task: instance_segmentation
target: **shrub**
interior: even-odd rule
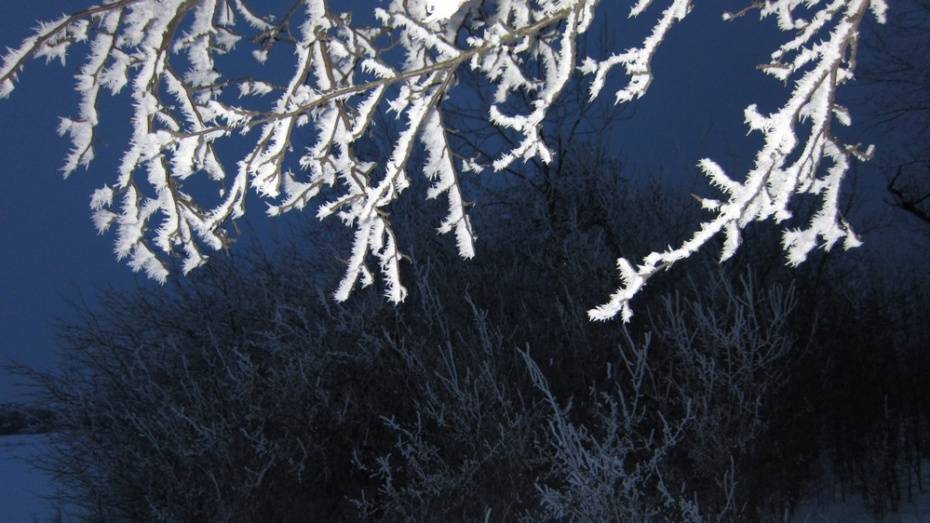
[[[733,275],[713,264],[687,287],[675,271],[661,281],[686,289],[675,295],[656,285],[643,296],[650,321],[633,330],[587,322],[584,299],[597,300],[601,279],[614,269],[600,263],[629,251],[646,250],[650,227],[676,231],[675,213],[651,212],[653,204],[681,208],[671,194],[654,186],[634,186],[578,162],[548,186],[558,197],[507,201],[503,220],[480,227],[493,234],[482,255],[465,266],[419,232],[416,207],[393,216],[399,234],[411,234],[420,261],[408,267],[415,288],[400,308],[384,304],[375,287],[339,306],[319,292],[318,274],[337,275],[340,269],[292,244],[269,256],[260,250],[212,264],[194,278],[158,292],[110,293],[62,332],[67,352],[61,374],[34,374],[62,422],[51,465],[90,520],[253,521],[356,520],[733,520],[762,519],[791,507],[819,472],[809,463],[783,459],[781,448],[809,457],[838,451],[836,463],[845,467],[846,441],[825,444],[839,432],[831,424],[848,419],[822,398],[831,387],[845,386],[850,375],[834,366],[841,356],[833,322],[872,315],[835,306],[847,286],[811,277],[794,287],[780,272]],[[523,213],[532,228],[510,226],[506,217]],[[927,414],[915,414],[918,435]],[[569,255],[599,250],[608,255]]]

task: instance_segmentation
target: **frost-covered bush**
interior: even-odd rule
[[[691,497],[689,482],[676,483],[680,477],[673,468],[672,452],[683,445],[687,427],[693,420],[689,397],[679,398],[678,391],[664,385],[665,378],[658,378],[654,373],[655,362],[649,359],[649,338],[641,346],[631,345],[619,348],[620,359],[615,366],[607,366],[605,391],[592,387],[590,391],[590,411],[584,417],[588,422],[573,422],[569,417],[571,407],[564,407],[553,395],[544,376],[527,352],[527,363],[537,388],[542,392],[552,412],[539,451],[548,457],[546,473],[539,482],[540,505],[528,515],[527,520],[614,521],[651,520],[703,521],[697,499]],[[615,380],[628,380],[628,386],[615,384]],[[680,403],[686,404],[683,410],[676,409]]]
[[[495,520],[648,521],[740,521],[756,510],[749,506],[747,468],[751,468],[766,419],[763,412],[776,402],[787,371],[784,358],[794,346],[785,326],[794,298],[781,292],[757,292],[746,278],[737,292],[720,274],[710,277],[714,285],[726,288],[714,303],[689,294],[687,310],[667,307],[657,314],[662,325],[656,333],[668,349],[664,354],[651,351],[651,332],[639,343],[627,335],[609,342],[620,344],[605,358],[589,351],[583,380],[557,398],[541,367],[558,379],[572,369],[545,363],[554,348],[546,345],[520,352],[529,380],[521,375],[501,377],[499,364],[502,333],[488,328],[487,315],[475,310],[479,360],[470,364],[456,363],[472,358],[445,348],[439,351],[438,383],[427,381],[412,398],[417,416],[406,424],[388,416],[383,420],[397,438],[388,451],[371,462],[357,461],[357,465],[381,482],[354,501],[367,517],[421,521],[456,518]],[[397,349],[408,363],[421,367],[423,356],[406,347]],[[682,324],[696,325],[693,338],[675,339]],[[483,487],[489,483],[499,491],[502,482],[513,489],[502,499]],[[694,356],[676,357],[684,351],[696,351]]]
[[[656,344],[664,349],[668,363],[660,366],[669,376],[669,382],[693,413],[693,419],[684,437],[688,442],[682,448],[687,464],[687,478],[709,488],[701,497],[734,517],[747,508],[753,489],[766,489],[766,485],[752,485],[751,472],[757,461],[758,446],[767,444],[763,437],[789,378],[790,363],[798,349],[798,340],[789,323],[798,303],[794,288],[772,283],[764,288],[752,274],[743,274],[737,279],[718,274],[699,285],[692,281],[688,296],[663,297],[653,320]],[[728,470],[726,498],[717,497],[720,470]],[[764,491],[757,497],[765,499],[768,494]]]
[[[37,376],[62,422],[52,465],[78,503],[99,520],[345,520],[576,519],[653,514],[657,518],[734,518],[753,511],[744,494],[744,466],[754,455],[704,447],[737,440],[750,449],[761,431],[739,432],[760,425],[766,402],[778,395],[777,379],[768,390],[744,390],[749,380],[743,370],[720,367],[719,381],[708,384],[710,361],[738,355],[746,362],[774,360],[783,326],[763,305],[778,297],[759,287],[748,298],[739,283],[711,271],[705,283],[732,293],[712,292],[701,284],[681,295],[678,308],[656,305],[650,346],[639,331],[626,335],[614,326],[590,324],[576,298],[599,292],[589,275],[611,269],[593,261],[610,258],[564,256],[565,252],[636,248],[649,240],[652,216],[670,231],[669,213],[653,213],[651,203],[676,200],[654,186],[641,186],[598,175],[579,161],[564,172],[557,208],[542,198],[513,199],[506,214],[525,216],[534,228],[496,223],[498,250],[463,267],[432,241],[415,242],[419,260],[406,276],[417,291],[397,309],[371,291],[344,305],[331,303],[318,289],[313,275],[340,270],[291,245],[272,255],[255,254],[208,266],[190,281],[155,292],[111,294],[65,331],[66,367],[60,376]],[[395,214],[398,234],[420,239],[416,208]],[[700,354],[676,356],[676,325],[696,328],[695,345],[680,347]],[[629,221],[643,226],[614,245],[603,239]],[[542,260],[526,259],[528,250],[551,253]],[[723,414],[719,397],[740,409]],[[765,375],[752,366],[748,371],[758,380]],[[730,345],[713,344],[727,335]]]
[[[111,293],[64,331],[65,367],[59,376],[34,375],[62,424],[51,464],[77,502],[100,520],[397,520],[624,519],[632,513],[662,519],[745,520],[789,512],[811,482],[832,474],[844,488],[882,493],[877,477],[904,465],[912,492],[926,448],[927,404],[922,393],[929,365],[921,340],[930,340],[920,316],[929,302],[918,277],[901,272],[898,287],[862,283],[857,274],[876,274],[860,260],[839,267],[831,257],[790,272],[761,249],[738,253],[761,270],[753,274],[719,268],[713,256],[697,261],[703,272],[694,277],[676,267],[643,294],[643,322],[626,329],[588,322],[584,302],[600,293],[597,277],[612,272],[611,260],[628,252],[654,248],[655,231],[684,238],[692,218],[682,197],[660,186],[611,175],[621,164],[592,147],[530,180],[545,190],[515,191],[502,182],[484,188],[499,211],[474,220],[489,236],[487,255],[462,264],[440,241],[425,233],[420,203],[399,207],[392,216],[398,238],[411,246],[415,261],[402,270],[415,291],[398,308],[384,303],[376,289],[367,289],[345,304],[332,303],[321,289],[344,268],[325,253],[310,251],[301,236],[271,254],[234,255],[155,292]],[[777,248],[770,237],[755,242]],[[872,496],[887,507],[888,497]]]
[[[533,480],[536,471],[546,466],[548,457],[536,451],[535,439],[545,414],[535,396],[527,393],[513,354],[502,345],[500,330],[491,331],[485,313],[475,310],[471,318],[473,334],[455,337],[470,339],[471,345],[447,341],[446,346],[427,349],[405,339],[393,347],[408,368],[415,369],[421,381],[411,384],[409,400],[413,416],[384,413],[379,420],[391,435],[392,443],[373,453],[356,453],[353,463],[359,470],[378,483],[376,487],[361,489],[351,501],[364,519],[416,521],[465,520],[510,521],[537,503]],[[469,328],[468,324],[450,324],[453,330]]]
[[[628,334],[617,347],[617,354],[586,393],[587,401],[576,398],[565,406],[552,395],[546,379],[532,360],[527,360],[537,388],[543,393],[552,412],[541,450],[552,454],[549,470],[540,484],[541,507],[533,518],[589,521],[672,520],[677,521],[742,520],[751,514],[761,516],[749,503],[746,470],[755,462],[754,447],[761,443],[762,429],[767,421],[766,411],[776,402],[787,373],[786,357],[795,346],[786,325],[795,303],[791,293],[778,290],[758,291],[747,276],[736,285],[723,275],[710,273],[704,283],[674,300],[664,299],[654,313],[654,327],[637,342]]]

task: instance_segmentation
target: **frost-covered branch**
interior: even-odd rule
[[[773,114],[762,115],[755,104],[746,108],[745,119],[751,130],[763,134],[764,143],[756,156],[755,165],[742,182],[732,179],[713,159],[700,160],[699,166],[710,182],[724,193],[724,199],[701,199],[702,206],[715,214],[714,218],[700,224],[698,231],[678,247],[649,254],[635,268],[626,258],[618,261],[622,285],[606,303],[589,311],[589,317],[595,320],[608,320],[619,314],[627,322],[632,316],[630,301],[654,274],[690,256],[718,235],[724,235],[721,260],[730,258],[739,246],[741,231],[751,223],[772,219],[781,223],[793,216],[788,206],[804,194],[820,197],[820,207],[806,228],[789,228],[784,231],[782,241],[790,265],[800,264],[817,246],[829,251],[840,239],[847,250],[861,243],[839,211],[840,186],[852,158],[865,159],[871,154],[871,148],[861,152],[858,147],[844,144],[832,133],[833,121],[846,125],[851,123],[849,112],[836,102],[836,89],[853,77],[860,24],[869,11],[881,22],[886,8],[883,0],[834,0],[828,3],[778,0],[756,5],[762,18],[776,15],[780,30],[795,33],[794,37],[771,54],[771,63],[759,67],[762,71],[786,82],[793,80],[793,92],[785,104]]]
[[[63,169],[66,175],[91,163],[100,89],[116,94],[128,86],[133,102],[132,137],[120,165],[117,181],[95,191],[90,204],[100,233],[116,224],[116,255],[161,282],[169,273],[168,257],[180,254],[184,273],[202,264],[210,251],[227,247],[226,225],[245,213],[245,196],[250,189],[269,200],[270,215],[301,209],[328,188],[340,188],[316,211],[320,219],[334,214],[357,231],[346,273],[334,296],[345,300],[358,283],[368,286],[373,280],[367,261],[374,258],[384,276],[389,300],[402,301],[406,292],[400,281],[400,254],[389,218],[389,206],[405,189],[416,143],[426,148],[425,176],[434,182],[427,197],[446,196],[450,208],[438,231],[454,233],[462,257],[474,256],[474,236],[459,182],[457,158],[441,113],[459,67],[470,66],[499,84],[502,99],[519,90],[541,101],[531,116],[510,116],[511,128],[525,135],[522,157],[549,156],[537,133],[547,109],[575,69],[574,38],[591,23],[596,0],[501,2],[480,12],[472,2],[395,1],[375,12],[378,26],[353,27],[350,16],[331,12],[324,0],[297,1],[281,21],[258,15],[241,0],[129,0],[108,2],[40,26],[34,35],[6,55],[0,74],[3,98],[11,94],[24,62],[31,57],[61,57],[74,42],[90,41],[85,63],[76,78],[80,100],[77,116],[63,119],[58,130],[73,142]],[[243,40],[243,30],[258,32],[254,57],[263,64],[276,40],[293,42],[296,61],[291,79],[282,87],[250,78],[230,81],[218,68],[215,57],[229,52]],[[379,161],[361,161],[354,152],[357,144],[369,134],[375,115],[393,111],[405,125],[389,156]],[[230,174],[216,152],[217,141],[257,128],[258,140]],[[541,56],[548,69],[544,78],[525,77],[523,84],[508,83],[527,55]],[[220,185],[218,200],[211,205],[205,196],[184,191],[185,182],[197,173]],[[316,140],[299,157],[299,173],[290,166],[296,129],[311,126]],[[275,93],[270,109],[260,108],[260,98]],[[510,62],[511,72],[503,75],[493,62]],[[491,10],[494,20],[482,20],[479,13]]]
[[[86,55],[75,79],[80,101],[75,115],[61,120],[58,131],[72,142],[62,170],[66,175],[93,162],[100,93],[128,91],[132,102],[131,135],[114,182],[97,189],[90,200],[97,231],[116,230],[115,255],[160,282],[167,278],[176,256],[184,273],[204,264],[210,253],[229,245],[228,227],[246,212],[246,196],[250,191],[265,199],[272,217],[315,203],[318,218],[335,216],[354,231],[353,247],[334,298],[345,301],[356,287],[370,285],[380,271],[388,299],[399,303],[407,294],[400,277],[402,255],[390,219],[391,206],[411,184],[410,173],[420,171],[431,184],[425,197],[445,199],[449,208],[437,231],[454,235],[460,256],[470,258],[477,252],[461,175],[480,172],[484,167],[456,152],[464,142],[448,125],[447,99],[456,96],[460,69],[468,68],[495,93],[487,109],[488,121],[498,129],[504,149],[485,158],[494,170],[518,170],[521,162],[553,160],[543,132],[547,116],[570,80],[578,73],[591,77],[590,97],[597,98],[614,70],[626,77],[613,96],[618,104],[644,96],[653,79],[652,61],[668,32],[692,10],[692,0],[639,0],[628,7],[631,19],[655,12],[651,30],[640,44],[602,60],[578,56],[578,39],[589,30],[602,7],[600,0],[393,0],[376,9],[370,26],[354,24],[351,16],[329,10],[337,4],[323,0],[295,0],[280,17],[262,14],[247,0],[111,0],[39,26],[20,46],[7,52],[0,67],[0,98],[10,96],[27,60],[40,57],[62,59],[79,42]],[[834,102],[835,89],[852,77],[859,24],[869,7],[881,18],[882,0],[774,1],[756,5],[763,17],[777,15],[781,29],[795,33],[762,70],[796,86],[789,101],[773,115],[760,115],[753,105],[745,112],[751,128],[765,135],[756,166],[741,182],[730,179],[716,163],[704,159],[700,165],[727,198],[702,202],[717,215],[679,248],[649,255],[638,268],[621,259],[622,288],[606,304],[589,312],[593,319],[631,316],[629,302],[653,274],[688,256],[721,232],[726,236],[723,258],[730,256],[739,244],[739,231],[753,221],[790,217],[789,204],[800,194],[820,195],[824,205],[807,229],[786,231],[784,241],[791,263],[799,263],[820,240],[826,249],[842,238],[848,248],[858,242],[836,210],[840,184],[851,157],[866,155],[839,142],[831,132],[831,121],[849,124],[848,112]],[[285,82],[225,70],[221,56],[248,45],[258,71],[281,46],[293,52],[293,66]],[[374,121],[392,115],[401,123],[399,133],[383,158],[356,153],[373,131]],[[234,140],[248,140],[249,149],[230,164],[218,151],[235,151]],[[817,177],[824,159],[832,163],[826,175]],[[810,132],[802,144],[797,134],[802,127]]]

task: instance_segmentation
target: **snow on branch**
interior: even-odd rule
[[[592,100],[598,96],[606,83],[607,75],[614,67],[623,66],[627,75],[630,79],[627,85],[616,93],[615,98],[617,103],[629,102],[644,95],[653,79],[651,68],[652,58],[673,24],[684,19],[691,10],[692,5],[690,0],[674,0],[671,4],[661,15],[651,34],[645,39],[641,47],[631,49],[600,62],[590,59],[585,60],[581,68],[582,72],[595,75],[590,90]],[[639,0],[630,11],[630,17],[636,17],[651,5],[652,0]]]
[[[703,199],[702,206],[716,214],[713,218],[702,223],[694,234],[678,247],[648,254],[636,268],[625,258],[618,261],[622,285],[606,303],[589,311],[589,318],[604,321],[619,315],[628,322],[632,315],[630,301],[654,274],[690,256],[714,238],[723,234],[722,261],[732,256],[740,244],[740,231],[751,223],[772,219],[779,223],[791,218],[790,203],[805,194],[819,196],[820,206],[806,228],[786,228],[781,239],[790,265],[800,264],[817,246],[828,251],[841,239],[846,250],[860,245],[860,241],[841,215],[839,207],[840,185],[853,157],[865,160],[871,153],[871,148],[861,152],[857,147],[841,143],[832,132],[833,121],[847,126],[850,122],[847,110],[838,105],[835,97],[838,87],[853,78],[859,26],[870,9],[881,23],[884,19],[885,5],[882,0],[834,0],[828,3],[780,0],[754,4],[762,17],[777,16],[780,29],[796,36],[771,54],[771,63],[759,67],[762,71],[784,81],[793,80],[793,91],[785,104],[773,114],[760,114],[755,104],[746,108],[745,118],[750,130],[761,133],[765,142],[756,155],[755,165],[742,182],[734,180],[714,160],[702,159],[698,165],[712,184],[724,192],[723,200]],[[809,20],[801,17],[801,11],[808,11]]]
[[[96,105],[101,89],[115,94],[128,86],[133,103],[132,134],[115,182],[96,191],[91,203],[95,226],[101,233],[116,225],[116,256],[161,282],[169,275],[169,257],[180,255],[184,273],[206,262],[208,252],[227,247],[227,225],[244,214],[249,189],[269,200],[269,215],[302,209],[325,190],[335,188],[316,212],[321,219],[334,214],[356,231],[352,254],[335,297],[344,301],[356,286],[374,281],[366,262],[374,258],[385,280],[388,299],[399,303],[407,293],[399,280],[401,256],[389,220],[389,206],[409,186],[408,171],[417,167],[433,182],[427,197],[447,196],[450,211],[437,230],[454,234],[461,256],[474,257],[474,237],[455,166],[455,154],[442,120],[442,102],[454,84],[457,68],[468,65],[480,70],[485,57],[507,55],[517,69],[523,52],[543,53],[559,66],[558,78],[544,78],[502,87],[504,93],[541,89],[544,104],[518,128],[527,135],[526,151],[545,151],[535,129],[574,68],[574,40],[581,25],[591,18],[596,1],[500,2],[494,25],[477,19],[474,2],[396,1],[376,11],[377,27],[352,27],[350,16],[332,12],[324,0],[301,0],[281,19],[260,16],[242,0],[127,0],[107,2],[39,26],[35,34],[5,56],[0,75],[0,96],[9,96],[27,58],[62,58],[73,43],[91,39],[76,84],[80,99],[77,116],[62,119],[58,131],[73,143],[63,169],[66,175],[91,163],[98,116]],[[262,63],[277,41],[292,40],[295,63],[291,79],[281,88],[253,78],[232,80],[219,71],[214,57],[231,51],[247,38],[261,46],[252,53]],[[381,162],[361,161],[355,152],[358,142],[368,135],[376,115],[393,111],[405,125],[390,155]],[[259,132],[252,148],[229,174],[216,152],[216,143],[233,135],[251,132]],[[183,189],[186,181],[197,173],[220,185],[218,202],[205,206]],[[288,160],[295,149],[294,132],[308,126],[316,139],[298,157],[299,172]],[[428,152],[424,166],[409,166],[417,142]],[[256,100],[274,94],[272,107],[263,110]],[[400,60],[385,58],[395,46],[404,50]],[[466,28],[483,37],[464,42]],[[485,69],[491,81],[501,80],[494,69]],[[565,35],[556,43],[549,41],[560,30]]]
[[[333,296],[345,301],[357,287],[370,285],[380,271],[388,300],[397,303],[407,295],[400,278],[402,255],[390,219],[391,206],[411,184],[411,173],[421,173],[431,183],[426,198],[444,197],[449,209],[436,230],[453,235],[462,258],[475,256],[475,239],[460,176],[479,169],[456,153],[455,133],[446,127],[444,103],[458,85],[459,69],[469,67],[495,90],[488,117],[512,146],[491,159],[494,170],[513,169],[516,162],[553,159],[542,132],[547,114],[575,73],[592,76],[591,98],[601,93],[612,70],[622,70],[627,82],[615,92],[615,102],[630,102],[644,95],[653,80],[651,61],[670,30],[692,10],[692,0],[639,0],[630,7],[631,18],[656,10],[652,29],[640,45],[600,61],[578,57],[577,39],[592,27],[600,0],[391,0],[374,10],[374,24],[360,27],[326,0],[296,0],[282,16],[262,15],[249,0],[110,0],[39,26],[21,45],[7,51],[0,66],[0,98],[10,97],[26,62],[32,58],[61,59],[79,42],[85,58],[75,79],[79,100],[76,114],[61,120],[58,131],[72,142],[62,169],[65,175],[93,163],[99,95],[127,90],[132,102],[131,135],[114,181],[95,191],[90,201],[94,224],[100,233],[115,228],[115,255],[156,280],[165,281],[176,259],[185,273],[205,263],[210,252],[225,249],[230,242],[228,228],[246,212],[246,196],[250,191],[265,199],[272,217],[315,204],[319,219],[335,216],[355,234],[345,273]],[[766,138],[755,167],[740,183],[709,159],[699,164],[726,198],[702,202],[717,215],[679,248],[647,256],[640,266],[619,261],[623,287],[604,305],[590,312],[592,319],[631,318],[630,301],[654,273],[686,257],[721,232],[725,234],[724,259],[739,245],[739,231],[751,222],[773,217],[783,220],[795,195],[818,194],[824,204],[808,228],[786,231],[783,241],[793,263],[799,263],[820,241],[826,249],[842,238],[847,248],[858,243],[837,209],[839,186],[851,157],[867,154],[837,142],[830,130],[832,120],[848,124],[848,113],[833,100],[836,88],[851,78],[859,23],[869,8],[880,18],[885,8],[878,0],[778,1],[756,4],[762,17],[777,15],[781,29],[795,33],[762,70],[782,80],[794,79],[794,92],[784,107],[769,116],[747,108],[747,123]],[[223,71],[220,56],[249,45],[259,74],[271,53],[290,52],[294,56],[288,80],[281,82]],[[401,128],[385,156],[373,159],[358,152],[379,118],[395,117]],[[234,138],[249,141],[248,151],[236,159],[222,158],[217,149]],[[513,110],[512,100],[526,101],[526,114]],[[193,179],[205,179],[217,191],[212,194]],[[801,127],[811,131],[802,145],[796,135]],[[822,160],[832,163],[826,174],[819,176]]]

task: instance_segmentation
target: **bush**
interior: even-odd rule
[[[781,272],[731,274],[709,260],[690,283],[676,270],[642,297],[643,322],[636,329],[589,323],[583,311],[601,298],[602,282],[615,273],[611,261],[624,252],[645,252],[654,229],[685,232],[671,212],[653,212],[655,205],[687,208],[666,190],[602,176],[595,165],[575,164],[546,188],[547,197],[500,202],[508,207],[500,222],[481,223],[483,254],[467,264],[421,233],[415,207],[393,217],[417,253],[406,280],[416,282],[405,304],[395,308],[385,304],[372,287],[339,306],[320,293],[316,274],[338,275],[339,269],[291,244],[268,256],[259,250],[211,264],[196,277],[157,292],[111,293],[64,331],[65,369],[55,376],[33,373],[62,422],[51,465],[90,520],[252,521],[357,520],[733,520],[762,519],[790,508],[819,472],[811,463],[785,460],[778,449],[815,457],[835,448],[837,465],[873,463],[847,451],[847,440],[827,443],[847,416],[822,399],[832,387],[847,386],[832,322],[873,313],[867,308],[852,312],[835,306],[848,287],[800,272],[797,287]],[[919,436],[928,414],[922,402],[910,421]],[[923,367],[908,371],[911,392]],[[889,434],[874,423],[861,434]]]
[[[0,435],[31,434],[45,433],[54,430],[56,422],[54,412],[45,408],[15,403],[0,404]]]

